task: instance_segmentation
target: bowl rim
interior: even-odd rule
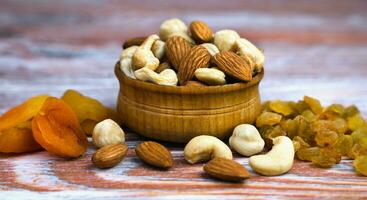
[[[263,79],[264,75],[264,69],[259,73],[249,82],[242,82],[230,84],[221,85],[217,86],[199,86],[195,87],[179,86],[172,86],[160,85],[134,79],[127,76],[123,73],[119,66],[119,62],[117,62],[114,71],[117,78],[120,84],[124,83],[138,89],[164,93],[181,94],[193,94],[216,93],[222,93],[229,92],[246,89],[258,84]]]

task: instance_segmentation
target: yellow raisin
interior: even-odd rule
[[[274,125],[279,124],[282,118],[282,116],[276,113],[270,112],[264,112],[257,118],[256,122],[256,126],[259,127],[261,127],[267,125],[273,126]]]
[[[353,164],[356,171],[360,174],[364,176],[367,176],[367,157],[366,155],[364,156],[359,156],[354,160]]]
[[[270,110],[271,111],[278,113],[284,116],[288,116],[292,114],[293,113],[293,109],[291,105],[288,102],[277,100],[273,101],[270,101],[268,105],[268,107]]]
[[[323,110],[323,109],[319,100],[316,99],[308,96],[304,96],[304,102],[309,105],[310,109],[316,114],[321,114]]]

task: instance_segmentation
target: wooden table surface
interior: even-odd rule
[[[34,95],[44,93],[59,96],[67,89],[72,88],[98,99],[108,106],[115,106],[118,84],[113,72],[113,68],[121,50],[122,41],[132,36],[140,36],[158,32],[159,23],[168,18],[178,17],[187,22],[197,19],[203,20],[216,30],[224,28],[236,29],[243,36],[253,41],[266,51],[266,75],[261,85],[262,100],[275,99],[298,100],[306,94],[319,98],[324,105],[338,102],[346,105],[357,104],[367,118],[367,1],[322,0],[302,1],[283,0],[263,1],[216,0],[154,1],[61,0],[57,1],[17,0],[13,1],[1,0],[0,5],[0,113]],[[252,177],[241,184],[224,183],[210,179],[202,172],[202,164],[190,165],[183,160],[183,145],[165,144],[172,150],[175,167],[168,171],[159,171],[143,164],[136,158],[133,149],[138,142],[144,139],[129,131],[126,138],[130,149],[125,160],[116,167],[108,170],[98,170],[91,165],[90,158],[95,149],[91,146],[84,157],[74,160],[66,160],[52,156],[45,152],[17,155],[0,154],[0,199],[129,199],[133,198],[152,199],[241,199],[245,198],[258,199],[346,198],[350,199],[367,198],[367,178],[355,174],[350,160],[345,160],[331,169],[319,169],[308,163],[296,161],[290,173],[281,176],[269,177],[260,176],[252,171],[248,164],[248,159],[236,155],[235,159],[250,170]]]

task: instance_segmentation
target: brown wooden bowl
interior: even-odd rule
[[[224,139],[230,136],[235,126],[245,123],[253,123],[261,111],[261,104],[258,86],[263,77],[264,72],[258,73],[251,82],[230,84],[219,86],[168,86],[158,85],[129,78],[120,69],[118,64],[115,65],[115,73],[120,83],[120,89],[117,102],[117,111],[124,125],[137,133],[147,137],[165,141],[176,142],[187,142],[192,138],[199,135],[211,135],[219,138]]]

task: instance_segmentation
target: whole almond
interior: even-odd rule
[[[229,159],[217,157],[208,162],[203,168],[206,173],[215,178],[226,181],[231,181],[235,182],[245,180],[243,179],[249,178],[250,175],[248,171],[240,164],[235,161]]]
[[[181,85],[185,85],[188,81],[192,79],[196,70],[196,69],[206,67],[208,67],[211,56],[207,49],[203,46],[197,45],[190,50],[181,61],[179,66],[178,73],[178,78]]]
[[[252,66],[246,60],[246,58],[238,56],[238,55],[233,52],[227,51],[223,52],[221,52],[216,54],[214,57],[214,61],[218,68],[228,75],[243,81],[251,81],[252,79]]]
[[[110,168],[116,165],[120,162],[122,161],[126,154],[128,149],[127,145],[122,143],[118,143],[120,144],[115,144],[107,145],[99,149],[93,154],[92,158],[92,162],[96,167],[101,168]]]
[[[149,141],[147,142],[143,142],[138,145],[135,149],[136,155],[144,162],[150,165],[161,168],[169,168],[173,166],[173,161],[172,156],[169,150],[162,145],[156,142]]]
[[[128,39],[124,42],[122,47],[124,48],[122,49],[125,49],[132,46],[139,46],[144,42],[147,37],[133,37],[135,38],[130,38]]]
[[[190,31],[192,36],[196,42],[200,44],[202,43],[211,42],[213,39],[213,32],[209,26],[204,22],[200,21],[193,21],[190,25]]]
[[[171,67],[169,63],[167,62],[162,62],[155,71],[155,72],[159,73],[166,69],[171,69]]]
[[[166,55],[168,60],[173,66],[176,70],[178,70],[181,59],[188,53],[191,48],[191,46],[189,42],[188,42],[183,38],[179,36],[171,36],[173,37],[169,37],[166,41]]]

